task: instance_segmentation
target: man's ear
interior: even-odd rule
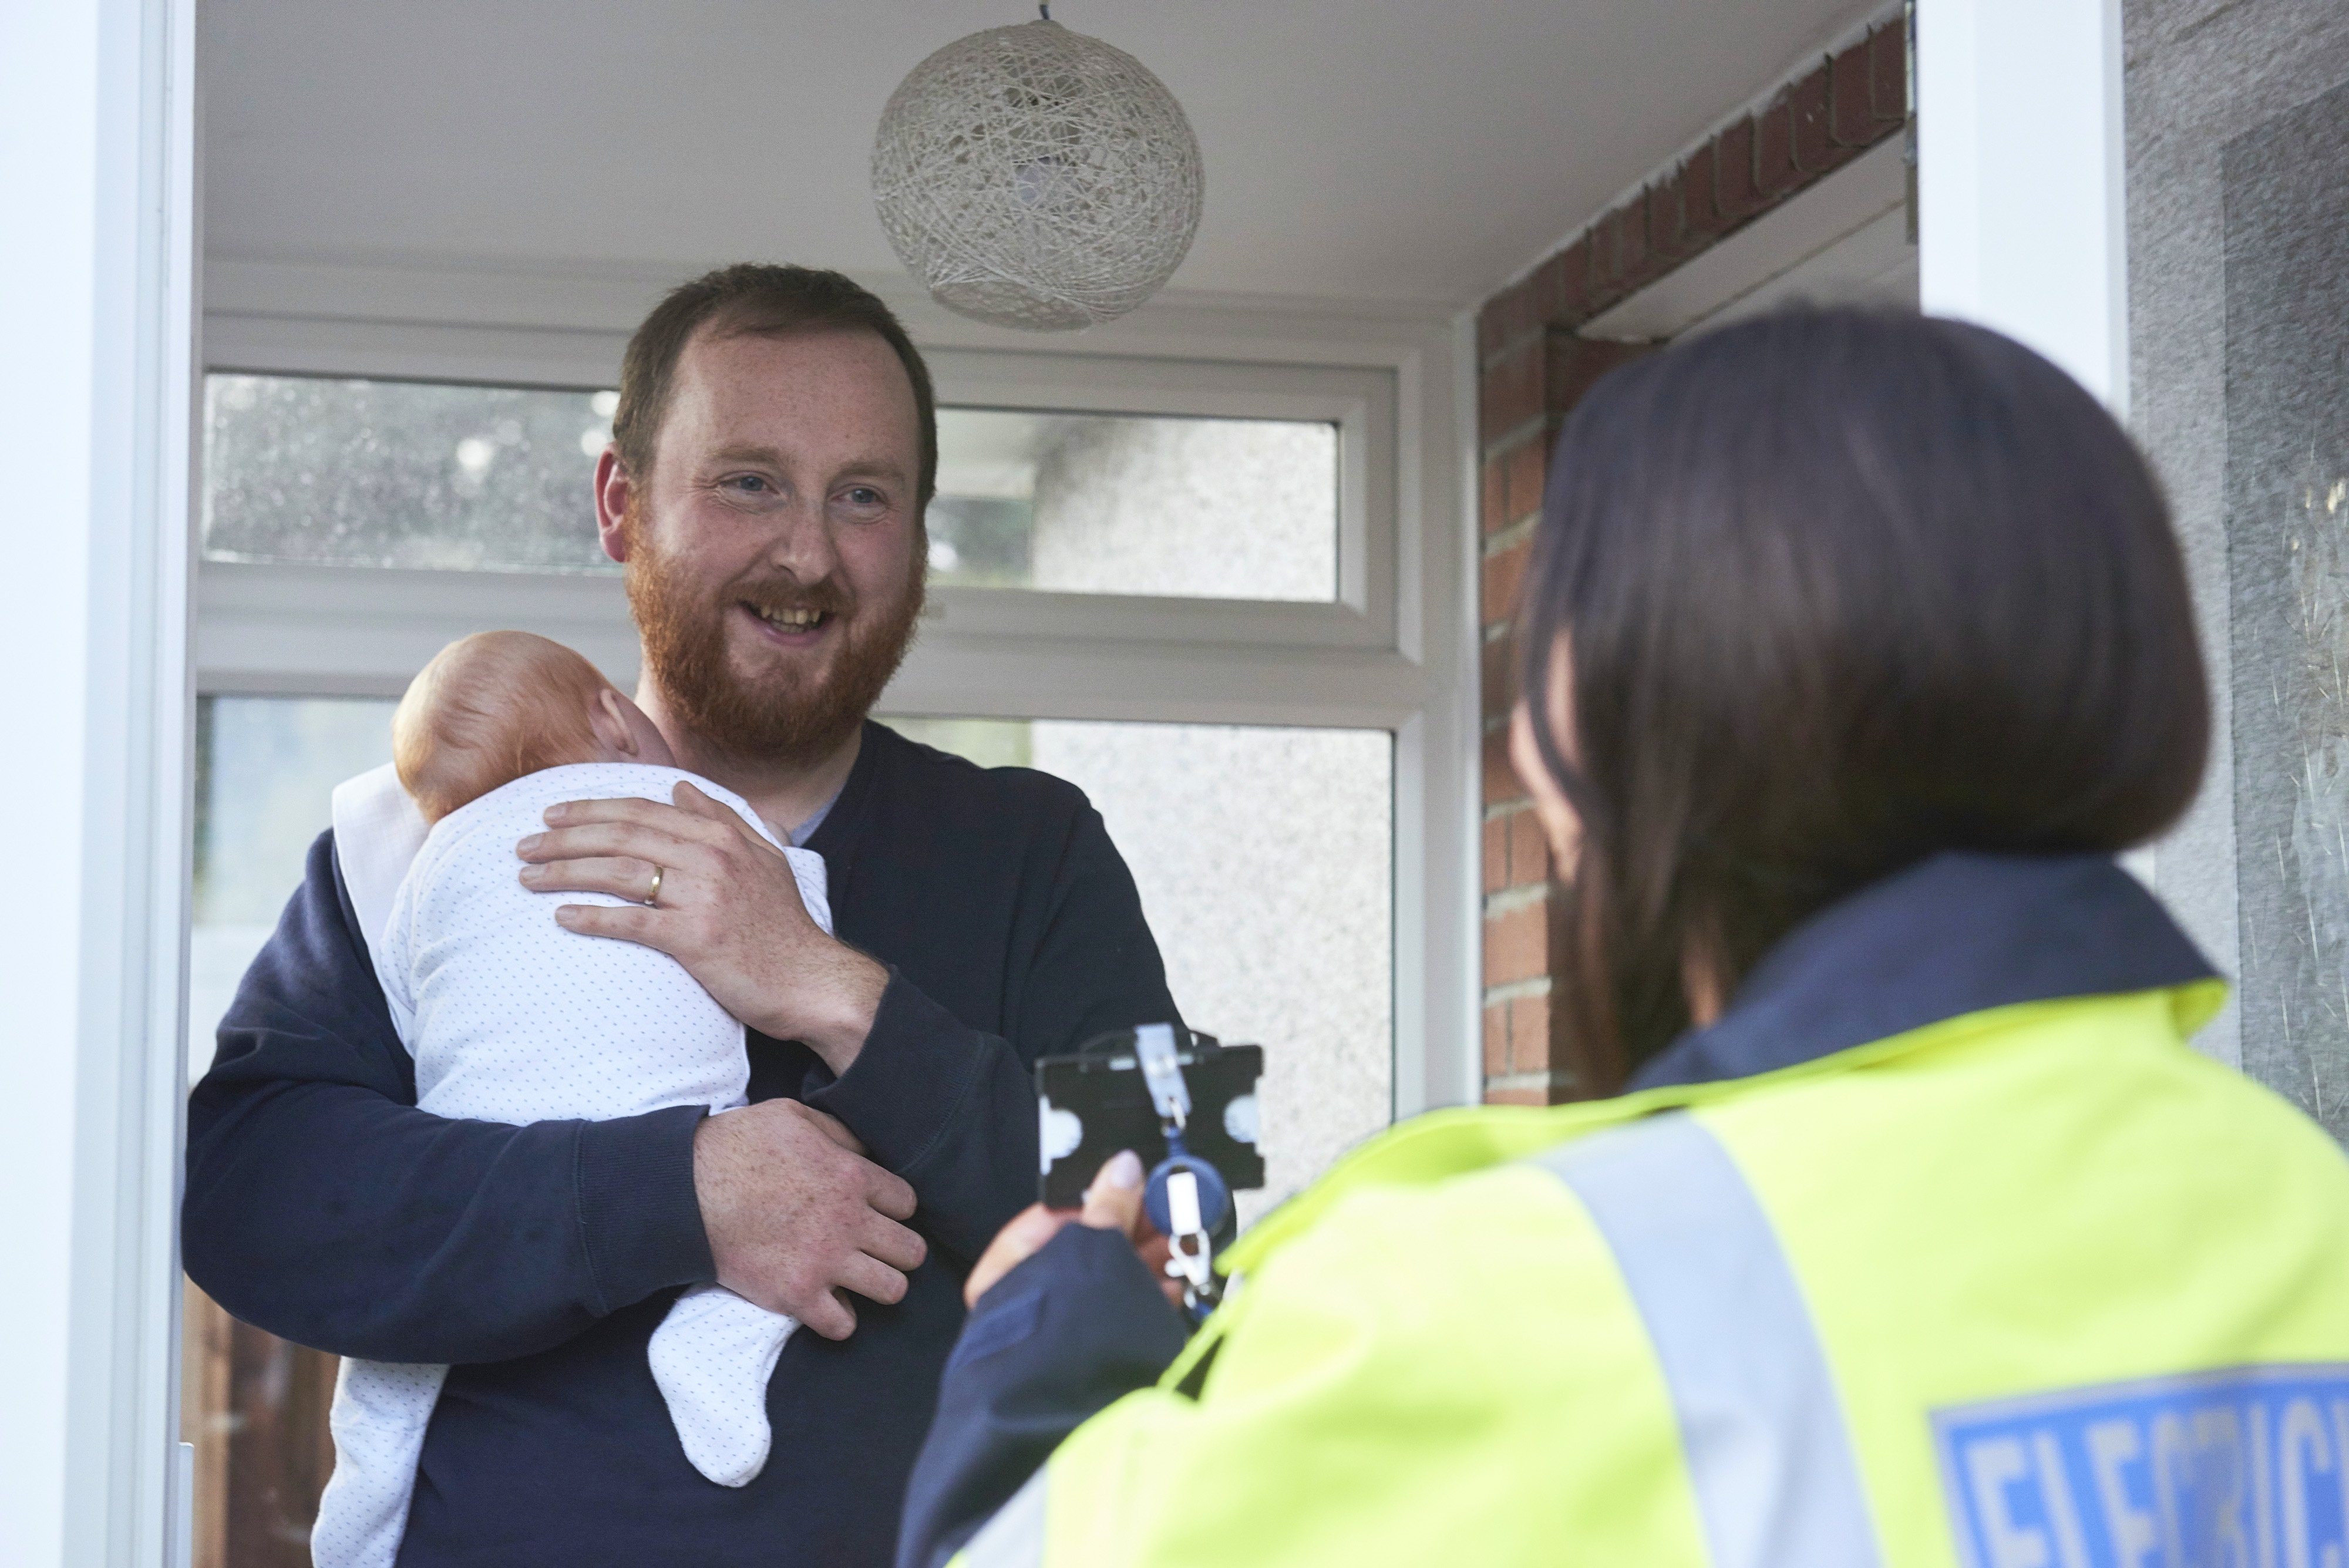
[[[607,445],[597,460],[594,486],[596,505],[600,545],[610,560],[625,563],[627,558],[628,539],[626,520],[632,493],[632,481],[620,459],[616,446]]]
[[[615,689],[607,686],[600,689],[589,704],[589,719],[592,730],[598,742],[606,748],[633,758],[638,755],[639,748],[622,705],[624,700]]]

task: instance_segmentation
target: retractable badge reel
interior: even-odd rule
[[[1167,1275],[1182,1283],[1186,1312],[1195,1324],[1215,1307],[1222,1290],[1213,1267],[1215,1245],[1235,1234],[1235,1193],[1263,1186],[1257,1092],[1264,1050],[1256,1044],[1225,1045],[1211,1036],[1168,1023],[1105,1032],[1071,1053],[1038,1061],[1040,1199],[1047,1209],[1075,1209],[1103,1163],[1120,1150],[1165,1154],[1148,1172],[1143,1195],[1146,1213],[1171,1244]]]
[[[1144,1189],[1144,1208],[1153,1223],[1169,1239],[1171,1254],[1165,1266],[1168,1276],[1183,1281],[1185,1308],[1196,1318],[1212,1311],[1221,1293],[1212,1267],[1212,1234],[1230,1219],[1233,1199],[1223,1175],[1211,1164],[1188,1151],[1184,1139],[1193,1103],[1179,1064],[1174,1030],[1167,1024],[1151,1024],[1135,1030],[1136,1055],[1170,1153],[1150,1172]]]

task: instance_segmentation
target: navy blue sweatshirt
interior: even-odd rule
[[[299,1344],[377,1360],[455,1364],[429,1430],[400,1561],[404,1568],[460,1564],[880,1564],[891,1560],[904,1485],[934,1410],[939,1372],[961,1325],[960,1279],[997,1229],[1034,1197],[1038,1156],[1032,1063],[1104,1031],[1176,1016],[1130,874],[1080,791],[1029,770],[983,770],[868,723],[856,766],[810,846],[825,857],[838,935],[890,967],[890,980],[862,1054],[837,1080],[805,1045],[750,1035],[750,1099],[791,1096],[837,1116],[916,1191],[930,1253],[895,1307],[857,1299],[858,1329],[845,1343],[795,1334],[769,1386],[774,1443],[763,1474],[739,1490],[709,1483],[688,1464],[646,1362],[648,1335],[679,1290],[715,1276],[692,1183],[693,1107],[609,1121],[504,1125],[441,1119],[417,1109],[412,1061],[396,1036],[326,836],[221,1026],[217,1060],[191,1098],[182,1252],[191,1278],[233,1315]]]

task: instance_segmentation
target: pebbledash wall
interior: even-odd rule
[[[2349,697],[2340,673],[2349,663],[2349,8],[2336,0],[2124,0],[2132,423],[2168,490],[2196,591],[2216,718],[2209,769],[2195,810],[2155,854],[2156,887],[2220,970],[2238,978],[2238,1002],[2197,1043],[2269,1085],[2349,1142]]]
[[[1688,151],[1482,307],[1478,317],[1483,759],[1483,1096],[1487,1103],[1548,1105],[1576,1097],[1576,1087],[1554,1036],[1549,1002],[1554,887],[1540,831],[1506,757],[1506,723],[1516,688],[1511,626],[1556,436],[1564,416],[1601,375],[1653,346],[1582,337],[1579,327],[1906,127],[1909,109],[1906,32],[1896,16],[1808,66]]]

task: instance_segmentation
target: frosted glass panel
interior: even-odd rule
[[[1059,414],[948,409],[940,410],[939,493],[929,514],[932,582],[946,585],[1019,587],[1061,592],[1327,602],[1336,597],[1338,565],[1337,430],[1316,422]]]
[[[1389,1124],[1392,1105],[1392,737],[1383,732],[1040,721],[903,720],[885,721],[912,737],[994,766],[1020,760],[1075,783],[1092,798],[1134,876],[1178,1005],[1191,1025],[1225,1038],[1265,1046],[1264,1138],[1268,1186],[1239,1202],[1244,1224],[1312,1179],[1345,1149]]]
[[[191,939],[190,1082],[208,1068],[215,1048],[215,1031],[247,966],[269,937],[287,898],[302,881],[309,845],[331,822],[331,791],[341,781],[389,761],[391,701],[208,697],[200,701],[198,714],[193,920]]]
[[[616,393],[223,374],[207,377],[203,537],[206,558],[415,568],[616,572],[598,544],[591,483],[595,462],[607,441]]]

